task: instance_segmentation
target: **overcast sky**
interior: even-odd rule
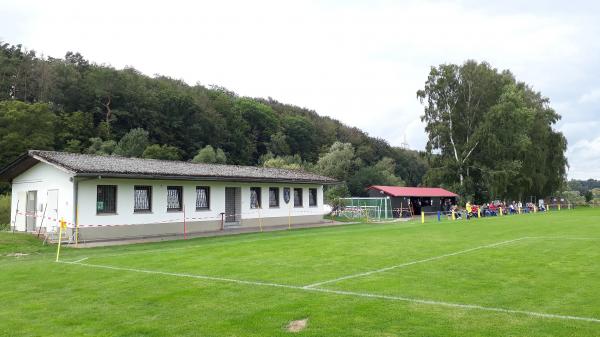
[[[568,138],[569,178],[600,178],[600,2],[590,1],[335,1],[234,1],[85,1],[0,1],[0,40],[25,46],[49,56],[62,57],[68,51],[79,51],[89,60],[121,68],[128,65],[150,75],[161,74],[183,79],[190,84],[221,85],[245,96],[266,97],[316,110],[320,115],[328,115],[387,140],[393,145],[400,145],[405,139],[412,149],[424,149],[426,138],[420,118],[423,108],[416,98],[416,91],[423,86],[430,66],[445,63],[461,63],[468,59],[490,62],[495,68],[511,70],[519,80],[525,81],[551,99],[551,105],[564,117],[556,127]]]

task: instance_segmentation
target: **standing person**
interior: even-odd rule
[[[472,206],[470,202],[468,200],[465,207],[466,211],[466,216],[468,221],[469,220],[471,216],[472,208]]]

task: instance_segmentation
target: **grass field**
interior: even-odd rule
[[[54,263],[55,247],[44,247],[28,236],[0,232],[0,336],[277,336],[294,335],[284,329],[290,321],[308,318],[308,327],[296,335],[314,336],[600,336],[600,208],[569,211],[480,219],[471,221],[413,222],[386,224],[361,224],[158,243],[88,249],[65,249],[61,254],[62,263]],[[16,251],[30,254],[22,257],[12,256]]]

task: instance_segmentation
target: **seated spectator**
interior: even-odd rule
[[[477,218],[478,217],[478,213],[479,207],[478,205],[472,205],[471,208],[470,216]]]
[[[487,211],[488,212],[490,216],[497,216],[497,207],[492,203],[490,203],[488,208]]]
[[[452,207],[452,211],[454,211],[455,217],[457,219],[462,219],[462,215],[460,210],[459,209],[457,205],[453,205]]]
[[[512,214],[516,214],[517,212],[517,210],[516,210],[514,202],[510,204],[509,207],[509,213]]]

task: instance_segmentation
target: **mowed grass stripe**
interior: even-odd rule
[[[595,291],[600,274],[600,243],[600,209],[579,210],[482,219],[421,223],[367,224],[219,237],[114,247],[64,250],[63,260],[132,270],[110,269],[52,262],[57,247],[43,247],[27,235],[0,233],[0,281],[1,315],[0,335],[13,336],[190,336],[241,336],[256,337],[282,335],[289,320],[309,318],[309,327],[300,334],[313,337],[328,336],[502,337],[507,336],[595,336],[599,330],[600,294]],[[411,265],[409,269],[400,268],[310,289],[297,289],[307,284],[438,256],[522,237],[541,237],[549,239],[525,240],[497,247]],[[10,252],[31,253],[28,257],[9,257]],[[155,271],[188,276],[159,275]]]
[[[323,281],[304,286],[304,288],[311,288],[320,286],[326,284],[335,283],[340,281],[347,280],[355,278],[367,276],[388,271],[421,263],[424,263],[436,260],[467,253],[487,248],[491,248],[512,243],[523,240],[528,239],[528,237],[515,238],[517,239],[508,240],[490,244],[480,246],[459,251],[436,256],[428,258],[404,263],[396,265],[369,271],[350,275],[343,276],[335,279]]]
[[[133,272],[147,274],[199,279],[213,281],[233,283],[243,285],[282,288],[304,291],[350,296],[365,298],[399,301],[408,302],[426,305],[440,306],[453,308],[479,310],[486,311],[510,314],[518,314],[542,318],[580,321],[600,323],[600,318],[572,316],[568,315],[552,314],[539,312],[490,307],[478,305],[455,303],[395,296],[373,294],[320,288],[309,288],[305,287],[264,282],[240,280],[227,278],[181,273],[176,273],[143,269],[119,267],[106,265],[100,265],[76,262],[58,262],[63,264],[77,265],[87,267]]]

